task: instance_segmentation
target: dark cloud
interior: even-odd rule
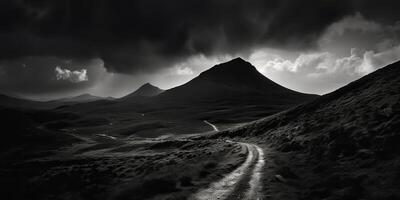
[[[292,49],[305,49],[314,48],[317,40],[320,35],[329,25],[345,16],[359,12],[369,18],[389,23],[400,19],[398,9],[399,0],[379,0],[363,1],[357,0],[204,0],[60,0],[17,0],[13,1],[0,1],[0,60],[7,60],[17,59],[28,56],[56,56],[62,58],[84,59],[98,57],[104,59],[107,70],[125,73],[156,70],[160,67],[166,67],[189,56],[199,54],[209,55],[246,53],[254,48],[268,45],[279,48]]]

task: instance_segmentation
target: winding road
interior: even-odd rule
[[[233,142],[228,140],[225,142],[240,144],[248,152],[246,160],[236,169],[219,180],[210,184],[208,188],[202,189],[193,195],[190,199],[197,200],[243,200],[261,200],[262,183],[260,182],[262,174],[262,169],[265,163],[263,150],[258,146],[254,144],[238,142]],[[204,122],[214,127],[215,125],[205,121]]]

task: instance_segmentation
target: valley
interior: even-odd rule
[[[122,199],[250,199],[354,199],[359,196],[368,199],[395,199],[400,197],[398,190],[399,166],[398,145],[400,86],[398,63],[392,64],[331,93],[320,97],[293,92],[277,85],[261,77],[260,82],[265,83],[259,92],[253,83],[257,76],[247,62],[238,59],[218,65],[186,84],[175,89],[161,91],[147,83],[144,87],[153,92],[142,91],[121,99],[105,99],[61,105],[48,109],[35,109],[29,106],[15,107],[5,104],[1,106],[3,128],[7,135],[3,134],[0,169],[1,193],[12,199]],[[222,77],[218,72],[228,66],[239,71],[241,76],[249,72],[252,82],[248,83],[248,78],[232,83],[237,73]],[[196,90],[217,82],[212,91]]]
[[[400,200],[400,0],[163,0],[0,0],[0,200]]]

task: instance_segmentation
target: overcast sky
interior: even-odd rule
[[[165,89],[185,83],[213,65],[239,56],[253,64],[259,71],[272,80],[284,86],[301,92],[323,94],[334,90],[379,68],[396,61],[400,60],[400,1],[396,0],[214,0],[59,0],[7,0],[0,3],[0,92],[15,95],[33,98],[55,98],[89,92],[101,96],[122,96],[148,82]]]

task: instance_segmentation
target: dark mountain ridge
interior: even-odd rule
[[[248,62],[239,57],[228,62],[221,64],[215,66],[208,70],[201,73],[194,81],[208,81],[232,87],[237,87],[240,89],[256,90],[260,92],[275,92],[275,90],[284,90],[283,87],[270,80],[258,72],[256,68]],[[269,91],[263,89],[270,89]]]
[[[203,72],[197,77],[185,84],[166,91],[154,99],[160,100],[187,103],[193,101],[214,100],[226,100],[231,101],[233,105],[238,102],[243,102],[245,103],[263,100],[265,104],[272,103],[285,102],[292,105],[307,101],[317,97],[317,95],[304,94],[290,90],[279,85],[259,73],[254,66],[240,58],[237,58],[230,61],[215,66]]]

